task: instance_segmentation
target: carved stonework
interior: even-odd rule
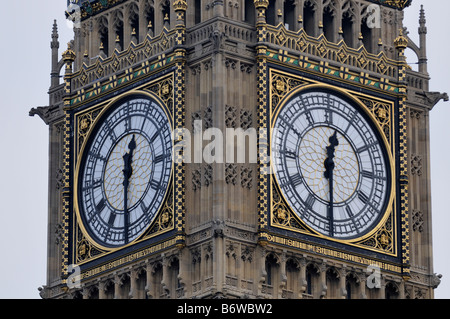
[[[63,180],[64,174],[64,170],[62,168],[58,168],[60,169],[57,169],[55,177],[56,185],[56,189],[59,190],[64,186],[64,178]]]
[[[199,169],[195,169],[192,173],[192,188],[195,192],[196,191],[201,189],[202,182],[201,184],[201,172]]]
[[[208,129],[213,127],[212,118],[212,106],[209,106],[204,109],[204,129]]]
[[[412,213],[412,221],[413,231],[423,232],[424,228],[424,217],[422,212],[418,210],[413,210]]]
[[[240,184],[242,188],[253,189],[253,169],[249,167],[246,167],[242,165],[232,164],[225,164],[225,180],[227,184],[236,185],[238,184],[238,178],[240,178]]]
[[[58,223],[55,227],[55,244],[58,245],[60,244],[63,239],[64,232],[63,227],[61,223]]]
[[[415,109],[410,109],[410,115],[411,119],[420,119],[423,113],[422,111],[414,110]]]
[[[241,175],[240,173],[241,181],[241,185],[243,188],[252,189],[253,185],[253,169],[246,167],[241,167]]]
[[[199,125],[201,122],[201,113],[199,110],[198,112],[194,112],[191,117],[192,119],[192,130],[193,134],[200,133],[201,133],[201,125]]]
[[[414,175],[421,176],[422,174],[423,164],[422,155],[412,154],[411,159],[411,174]]]
[[[245,263],[245,261],[252,262],[253,258],[254,251],[250,247],[246,246],[241,250],[241,258]]]
[[[225,105],[225,123],[227,128],[236,128],[237,117],[236,112],[237,112],[237,108],[234,106]]]
[[[213,170],[212,165],[208,164],[204,167],[204,184],[206,187],[210,186],[213,182],[213,178],[212,173],[213,175]]]
[[[229,184],[236,185],[237,181],[237,165],[235,164],[226,164],[225,169],[225,179],[227,184]]]
[[[233,59],[227,58],[225,60],[225,67],[227,68],[236,69],[238,64],[238,61]]]
[[[229,243],[227,246],[225,255],[230,258],[236,259],[237,255],[237,252],[236,245],[232,243]]]
[[[251,111],[242,109],[240,112],[240,124],[242,129],[245,130],[246,130],[252,127],[253,125],[253,114]]]

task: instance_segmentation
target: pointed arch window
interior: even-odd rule
[[[353,47],[355,46],[354,35],[354,16],[352,15],[348,12],[347,12],[343,14],[342,23],[342,27],[344,40],[348,47]]]
[[[267,24],[274,25],[275,25],[276,21],[276,13],[275,6],[276,0],[270,0],[269,3],[268,7],[266,11],[266,20]]]
[[[309,0],[305,1],[303,11],[303,21],[304,29],[307,34],[311,36],[316,36],[316,32],[315,31],[316,27],[315,18],[315,14],[316,12],[314,7],[314,3]]]
[[[113,23],[114,27],[113,27],[115,35],[114,40],[115,38],[115,46],[119,51],[123,50],[124,46],[124,30],[123,13],[120,11],[118,11],[114,14],[113,19]]]
[[[132,3],[130,6],[129,11],[129,21],[132,32],[132,35],[134,32],[137,41],[139,41],[140,30],[139,27],[139,9],[136,4]]]
[[[108,21],[105,17],[101,17],[98,22],[98,31],[99,37],[100,49],[107,57],[109,54],[109,34]]]
[[[197,24],[201,22],[201,0],[195,0],[194,7],[194,23]]]
[[[255,24],[255,15],[256,13],[254,4],[254,0],[245,0],[245,9],[244,7],[245,12],[245,16],[244,18],[245,22],[249,23],[250,24]]]
[[[368,27],[367,18],[366,18],[362,20],[361,27],[361,34],[363,38],[363,44],[367,51],[371,53],[374,53],[374,35],[373,28]]]
[[[334,8],[334,1],[324,8],[323,13],[323,31],[326,38],[329,42],[337,42],[337,31],[336,22],[335,15],[336,17],[336,12]]]
[[[169,30],[170,26],[171,17],[170,10],[170,1],[164,1],[166,2],[162,3],[162,11],[164,24],[165,28],[166,26]]]
[[[287,30],[295,30],[295,1],[293,0],[285,0],[284,3],[284,24]]]

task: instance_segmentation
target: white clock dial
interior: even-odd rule
[[[124,245],[138,238],[148,227],[154,219],[162,204],[169,184],[172,168],[172,150],[171,127],[167,116],[159,104],[149,98],[131,98],[113,107],[99,122],[87,142],[80,166],[79,190],[78,197],[80,214],[83,222],[90,235],[100,244],[109,247],[116,247]]]
[[[280,108],[274,122],[272,139],[275,176],[281,191],[289,205],[302,221],[315,231],[323,235],[343,239],[348,239],[361,236],[373,229],[384,213],[390,192],[390,172],[384,144],[376,129],[357,104],[327,91],[306,91],[296,95]],[[326,176],[327,167],[325,162],[332,159],[331,176]],[[332,144],[333,135],[335,139]]]

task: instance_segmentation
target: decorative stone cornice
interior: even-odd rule
[[[72,2],[80,6],[81,10],[81,15],[82,19],[85,19],[90,17],[110,8],[127,1],[128,0],[77,0]]]

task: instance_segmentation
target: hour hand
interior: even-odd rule
[[[123,157],[124,161],[124,171],[123,169],[124,176],[124,185],[129,183],[128,182],[128,181],[132,175],[133,172],[132,167],[132,163],[133,153],[137,146],[136,143],[135,139],[135,135],[133,135],[132,139],[128,146],[129,150]]]
[[[337,131],[335,131],[335,132],[329,139],[330,145],[326,147],[327,155],[327,157],[324,162],[325,172],[324,174],[325,178],[330,179],[332,175],[333,171],[335,167],[334,159],[335,155],[335,151],[336,147],[340,144],[337,138]]]

